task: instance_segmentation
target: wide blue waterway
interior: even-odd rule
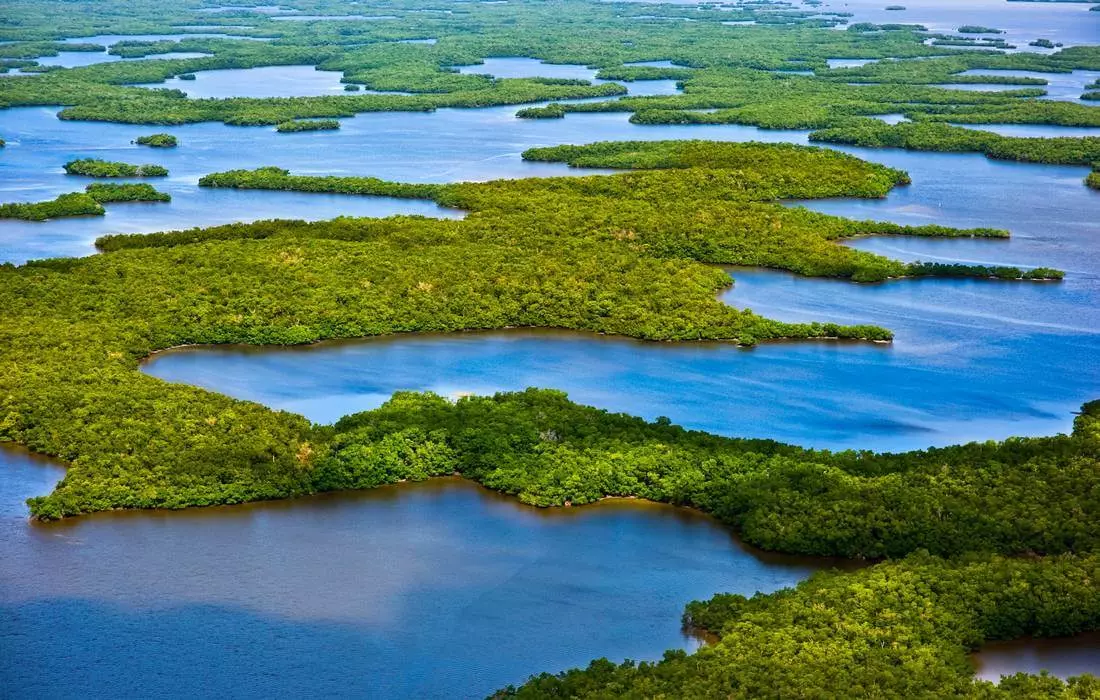
[[[141,87],[177,89],[194,99],[243,97],[254,98],[314,96],[343,94],[344,86],[340,81],[343,74],[339,71],[321,71],[312,66],[269,66],[244,69],[220,69],[194,72],[194,80],[182,80],[177,77],[170,78],[162,82],[139,85]]]
[[[769,132],[747,127],[639,127],[628,123],[626,114],[591,114],[563,120],[515,119],[516,106],[485,109],[450,109],[427,113],[373,113],[342,120],[338,131],[280,134],[272,127],[237,127],[208,123],[161,127],[57,120],[54,108],[0,109],[0,131],[7,142],[0,163],[0,201],[39,201],[84,188],[92,180],[66,175],[62,166],[71,159],[87,157],[166,166],[171,176],[148,181],[174,197],[170,204],[112,204],[104,217],[68,218],[42,222],[0,220],[0,262],[22,262],[30,258],[91,254],[94,238],[111,233],[139,233],[271,218],[325,219],[337,216],[383,216],[399,213],[451,216],[460,215],[424,201],[277,192],[213,190],[196,186],[201,175],[230,169],[277,165],[302,174],[372,175],[396,181],[435,182],[587,173],[560,164],[524,162],[519,153],[530,147],[613,139],[711,138],[725,140],[805,140],[805,132]],[[154,149],[133,145],[134,138],[159,131],[169,131],[181,140],[178,149]]]
[[[829,562],[767,555],[748,550],[712,519],[681,509],[623,500],[574,509],[538,510],[454,478],[290,502],[176,512],[110,514],[46,525],[27,523],[22,498],[47,491],[61,470],[20,453],[0,451],[0,682],[17,697],[260,697],[475,698],[536,672],[583,665],[595,657],[654,659],[665,649],[699,644],[679,628],[684,603],[724,590],[750,594],[791,585]]]

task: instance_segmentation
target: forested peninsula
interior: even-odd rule
[[[905,226],[881,222],[856,222],[779,205],[775,200],[840,196],[882,197],[895,185],[908,183],[908,175],[831,151],[787,145],[675,141],[671,142],[613,142],[528,150],[524,155],[527,160],[568,162],[571,166],[635,169],[624,175],[536,179],[448,185],[392,183],[369,177],[295,176],[277,167],[212,174],[200,179],[200,186],[301,191],[431,199],[445,206],[476,212],[477,216],[451,227],[520,232],[525,226],[546,226],[553,217],[558,230],[575,231],[586,237],[618,237],[640,251],[719,264],[762,266],[815,276],[841,277],[867,283],[895,277],[950,276],[1040,280],[1062,279],[1061,270],[917,262],[905,264],[828,242],[861,235],[911,235],[941,237],[1007,237],[1007,231],[992,229],[959,230],[935,225]],[[99,244],[105,249],[223,235],[218,228],[203,232],[106,239]],[[615,231],[598,230],[612,225]]]
[[[226,173],[207,178],[207,186],[263,186],[427,197],[471,212],[461,221],[404,216],[319,222],[270,221],[160,234],[106,237],[99,242],[103,255],[1,266],[0,300],[5,311],[0,437],[61,458],[73,466],[53,494],[31,501],[35,516],[56,517],[112,508],[202,505],[292,496],[317,490],[313,429],[301,419],[193,389],[166,384],[136,372],[138,361],[159,349],[194,343],[290,344],[400,332],[525,327],[567,328],[653,340],[725,340],[745,344],[780,338],[890,339],[890,332],[879,327],[780,323],[722,304],[715,295],[732,281],[715,263],[772,267],[802,274],[872,281],[913,273],[1056,278],[1058,271],[957,270],[907,264],[835,244],[840,238],[869,234],[1004,236],[1004,232],[857,222],[780,205],[776,199],[839,196],[881,197],[906,177],[904,173],[826,149],[785,145],[690,142],[628,142],[534,150],[528,157],[633,169],[621,174],[442,185],[402,185],[365,178],[297,178],[277,169]]]
[[[102,204],[124,202],[171,202],[171,196],[157,190],[150,185],[133,183],[122,184],[108,183],[94,183],[86,186],[85,192],[77,192],[60,195],[52,200],[40,202],[0,204],[0,218],[7,218],[40,221],[61,217],[80,216],[100,216],[106,214]]]

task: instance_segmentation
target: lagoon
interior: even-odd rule
[[[529,58],[515,57],[486,58],[483,63],[457,67],[461,74],[486,74],[496,78],[523,78],[538,77],[588,80],[596,84],[615,82],[596,79],[598,69],[572,64],[552,64]],[[674,80],[639,80],[621,83],[627,88],[627,94],[631,96],[673,95],[681,92]],[[633,63],[629,65],[647,65],[663,67],[672,65],[666,61]]]
[[[219,69],[194,72],[195,80],[184,80],[174,77],[159,83],[140,84],[136,87],[177,89],[194,99],[242,97],[255,98],[280,97],[293,97],[343,94],[344,86],[340,81],[343,75],[341,71],[321,71],[312,66],[267,66],[244,69]]]
[[[792,585],[829,561],[761,554],[744,546],[711,518],[683,509],[631,501],[611,501],[589,507],[538,510],[454,478],[295,501],[186,511],[105,514],[52,524],[28,524],[21,499],[48,490],[61,471],[19,452],[0,451],[0,634],[0,678],[23,693],[47,696],[140,696],[183,697],[216,693],[234,697],[319,696],[477,698],[538,671],[584,665],[593,657],[656,659],[667,648],[695,648],[700,643],[679,628],[683,604],[721,590],[751,594]],[[58,630],[65,630],[65,645],[57,647]]]

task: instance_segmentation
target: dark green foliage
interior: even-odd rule
[[[1086,177],[1086,185],[1094,189],[1100,189],[1100,168],[1094,166],[1094,170]]]
[[[541,119],[557,119],[565,117],[566,111],[564,105],[553,103],[544,107],[535,107],[518,110],[516,114],[516,118]]]
[[[0,204],[0,218],[10,218],[39,221],[57,217],[92,215],[104,215],[104,210],[94,198],[84,193],[70,193],[61,195],[51,201],[32,203],[14,203]]]
[[[356,92],[361,90],[361,86],[353,83],[348,83],[350,84],[345,84],[343,89],[347,92]]]
[[[48,56],[53,57],[57,56],[61,51],[88,52],[96,53],[105,51],[106,47],[97,44],[83,43],[68,43],[47,41],[41,42],[17,42],[0,45],[0,58],[17,59],[29,59]]]
[[[774,200],[797,197],[883,196],[906,175],[841,155],[791,147],[703,144],[597,144],[532,150],[524,157],[637,170],[613,176],[438,185],[390,183],[373,178],[296,177],[278,168],[211,174],[203,185],[428,198],[470,212],[463,221],[394,217],[329,222],[266,222],[140,236],[112,236],[99,241],[106,254],[0,267],[0,436],[63,459],[71,465],[55,492],[30,503],[42,519],[113,508],[179,507],[292,496],[458,472],[536,505],[577,504],[626,494],[701,507],[741,532],[747,540],[786,552],[902,556],[923,548],[946,556],[965,552],[1027,553],[1028,559],[938,559],[919,554],[849,575],[820,575],[796,590],[751,599],[725,596],[691,605],[686,620],[721,635],[719,644],[692,656],[671,652],[663,663],[644,667],[597,662],[588,671],[538,679],[518,692],[525,697],[1088,697],[1100,694],[1095,682],[1018,676],[997,687],[972,682],[965,652],[985,641],[1028,634],[1066,634],[1098,625],[1095,556],[1036,559],[1034,556],[1096,549],[1100,404],[1086,405],[1072,435],[892,455],[817,452],[760,440],[728,440],[572,404],[558,392],[528,391],[452,402],[430,395],[395,395],[384,407],[326,426],[136,372],[138,360],[152,351],[184,343],[302,343],[322,339],[417,331],[549,326],[664,340],[716,338],[749,344],[773,338],[889,338],[887,330],[863,326],[780,324],[715,300],[715,293],[731,283],[712,263],[754,265],[874,282],[892,277],[953,274],[996,278],[1060,279],[1061,273],[1043,269],[902,263],[835,244],[854,235],[1007,236],[1005,232],[851,221],[783,206]],[[1079,46],[1048,55],[1002,53],[1004,39],[961,39],[923,33],[922,26],[853,24],[847,31],[830,31],[843,18],[765,2],[719,8],[570,1],[457,4],[444,18],[402,0],[385,8],[389,22],[282,23],[248,15],[255,28],[232,31],[278,39],[123,42],[111,52],[129,58],[192,50],[209,56],[183,60],[117,62],[0,80],[0,106],[65,105],[61,118],[177,125],[215,119],[235,126],[344,118],[366,110],[425,110],[622,96],[621,85],[587,85],[573,79],[499,79],[454,71],[490,56],[527,56],[600,69],[600,79],[672,79],[682,82],[683,95],[558,104],[521,110],[518,116],[563,118],[570,111],[629,111],[633,122],[812,128],[875,145],[979,152],[1033,162],[1097,163],[1096,143],[1088,139],[1005,139],[945,126],[941,122],[1100,125],[1100,109],[1038,99],[1041,89],[1007,90],[989,94],[929,87],[935,84],[990,82],[966,70],[1100,70],[1100,50]],[[191,5],[135,0],[98,2],[95,12],[50,0],[5,5],[0,70],[58,51],[56,39],[111,31],[153,34],[200,22],[240,23],[241,17],[196,15]],[[176,77],[195,80],[195,70],[302,64],[343,72],[346,93],[306,98],[190,100],[180,91],[126,87]],[[148,185],[94,185],[54,202],[0,207],[37,217],[103,212],[97,201],[164,200]],[[903,112],[914,124],[898,129],[865,125],[858,117]],[[854,69],[827,70],[826,58],[845,55],[876,60]],[[942,59],[926,40],[972,49]],[[1041,86],[1041,79],[994,77],[1006,86]],[[316,8],[323,15],[352,8],[333,0]],[[676,68],[626,64],[669,59]],[[810,68],[816,77],[773,73]],[[438,37],[435,46],[400,40]]]
[[[102,203],[143,201],[148,202],[171,202],[171,196],[166,193],[160,192],[148,184],[134,183],[121,184],[111,183],[92,183],[85,188],[86,192],[97,202]]]
[[[661,662],[616,665],[602,658],[585,669],[534,677],[521,687],[501,690],[493,698],[563,698],[586,699],[683,698],[691,700],[757,698],[1093,698],[1100,694],[1100,680],[1091,675],[1064,682],[1052,676],[1016,675],[994,684],[974,681],[966,653],[987,641],[1029,636],[1061,636],[1100,627],[1100,556],[1069,556],[1036,560],[978,556],[946,560],[918,553],[899,562],[885,563],[853,573],[818,574],[791,590],[748,598],[728,594],[688,605],[686,622],[702,625],[720,634],[720,641],[693,654],[670,650]]]
[[[37,81],[23,80],[0,82],[0,105],[63,104],[62,118],[167,124],[214,120],[236,125],[273,125],[297,118],[340,118],[364,111],[397,110],[422,111],[443,107],[470,107],[618,95],[625,91],[617,84],[585,85],[581,81],[538,78],[514,80],[456,73],[451,66],[477,63],[487,56],[532,56],[555,63],[579,63],[599,68],[601,77],[628,80],[668,78],[684,81],[685,95],[662,98],[632,98],[621,107],[622,111],[668,112],[710,108],[728,109],[717,120],[774,127],[828,127],[855,114],[920,113],[941,104],[948,112],[965,105],[970,119],[1027,97],[1030,93],[987,95],[954,93],[915,86],[887,90],[882,86],[850,87],[839,83],[842,71],[824,71],[827,57],[905,58],[934,56],[936,50],[925,45],[924,28],[914,25],[852,25],[846,33],[823,29],[842,20],[839,13],[818,13],[757,3],[735,8],[661,8],[662,21],[649,21],[647,8],[567,1],[549,7],[527,2],[500,8],[473,3],[445,19],[422,12],[405,12],[398,22],[328,23],[264,22],[255,29],[233,30],[251,36],[279,37],[279,41],[261,42],[205,38],[152,42],[129,42],[111,48],[118,55],[136,57],[176,50],[211,54],[195,59],[116,62],[50,72]],[[305,64],[344,72],[343,81],[378,91],[402,91],[409,95],[354,94],[272,99],[192,100],[177,91],[157,91],[125,87],[134,83],[154,83],[175,76],[190,78],[198,70]],[[1075,47],[1050,56],[1017,57],[970,53],[932,61],[877,61],[900,71],[908,64],[929,63],[946,71],[938,82],[968,82],[965,76],[941,79],[972,67],[1022,67],[1039,71],[1097,67],[1098,59],[1087,47]],[[181,8],[144,19],[139,29],[149,32],[151,23],[187,24],[188,10]],[[36,26],[36,38],[57,35],[62,29],[25,16],[23,28],[10,33],[31,34],[25,27]],[[823,77],[777,76],[770,72],[796,66],[817,69]],[[1028,119],[1046,121],[1063,107],[1043,104],[1030,108]],[[401,38],[439,37],[435,45],[400,43]],[[627,64],[660,59],[675,61],[675,68]],[[756,21],[754,27],[727,27],[723,21]],[[966,64],[949,72],[943,60]],[[670,24],[667,19],[693,19]]]
[[[965,34],[997,34],[1004,33],[1003,31],[998,29],[979,25],[965,25],[958,27],[957,32]]]
[[[95,183],[87,186],[85,192],[64,194],[51,201],[32,203],[16,203],[0,204],[0,218],[12,218],[39,221],[53,218],[90,215],[94,216],[103,215],[105,211],[101,205],[105,203],[137,201],[170,201],[170,195],[158,191],[148,184],[119,184]]]
[[[619,80],[629,82],[641,80],[675,80],[679,81],[688,79],[695,73],[694,69],[679,67],[632,66],[623,66],[615,68],[602,68],[595,77],[606,80]]]
[[[138,137],[135,141],[136,144],[159,148],[172,148],[177,146],[178,142],[175,136],[164,133]]]
[[[245,189],[261,189],[350,194],[410,198],[434,199],[445,186],[429,184],[409,184],[389,182],[376,178],[363,177],[311,176],[291,176],[287,170],[276,167],[265,167],[254,170],[238,170],[212,174],[200,178],[199,185],[203,187],[211,187]]]
[[[296,120],[277,124],[276,130],[281,133],[288,133],[327,130],[336,130],[340,128],[340,122],[337,120]]]
[[[739,531],[746,540],[763,548],[792,553],[868,558],[903,555],[922,548],[943,556],[975,551],[1053,554],[1096,549],[1100,536],[1091,519],[1100,515],[1100,455],[1087,440],[1097,423],[1096,415],[1081,419],[1075,435],[984,443],[899,454],[810,451],[771,441],[728,439],[572,404],[560,392],[532,390],[492,397],[468,397],[453,403],[432,394],[399,394],[381,408],[341,419],[320,471],[342,474],[353,483],[358,478],[352,456],[377,453],[383,444],[401,445],[402,454],[414,454],[409,445],[423,444],[427,454],[448,456],[430,470],[411,458],[408,472],[388,469],[389,481],[455,472],[537,506],[583,505],[608,497],[637,497],[699,508]]]
[[[844,126],[814,132],[810,136],[811,141],[849,144],[869,147],[982,153],[992,158],[1027,162],[1074,165],[1087,165],[1100,160],[1100,137],[1063,138],[1038,138],[1008,137],[988,132],[930,122],[906,123],[889,125],[877,120],[864,119],[853,121]]]
[[[94,159],[81,159],[67,162],[64,167],[67,174],[95,177],[159,177],[168,175],[168,169],[158,165],[136,165],[120,162],[113,162]]]
[[[924,32],[928,31],[927,27],[917,24],[910,24],[888,23],[879,24],[867,22],[862,22],[858,23],[848,24],[847,31],[855,33],[872,33],[901,31],[912,32]]]
[[[1062,44],[1053,42],[1050,39],[1041,38],[1033,41],[1029,42],[1029,45],[1035,47],[1051,49],[1062,46]]]
[[[909,264],[907,270],[907,276],[968,277],[991,278],[1006,280],[1015,280],[1019,279],[1049,281],[1064,279],[1063,271],[1042,267],[1024,271],[1019,268],[1011,266],[1004,266],[992,267],[977,265],[917,262]]]

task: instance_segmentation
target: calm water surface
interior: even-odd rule
[[[71,68],[97,64],[106,62],[163,59],[182,59],[199,58],[211,55],[206,53],[192,52],[175,52],[156,54],[139,58],[125,58],[105,52],[68,52],[64,51],[53,57],[46,56],[33,59],[41,65]]]
[[[1034,77],[1048,80],[1047,85],[1012,85],[1000,83],[955,83],[933,84],[932,87],[981,92],[993,92],[1024,89],[1041,89],[1047,92],[1041,99],[1076,102],[1092,107],[1090,102],[1081,99],[1082,94],[1086,92],[1085,86],[1094,83],[1100,76],[1100,71],[1076,71],[1064,74],[1029,71],[991,70],[982,69],[965,71],[959,75],[991,76]]]
[[[457,67],[461,74],[484,74],[499,78],[523,78],[538,77],[588,80],[596,84],[607,83],[611,81],[596,79],[597,69],[573,64],[555,64],[542,62],[536,59],[516,57],[485,58],[484,63]],[[671,95],[681,92],[673,80],[646,80],[623,83],[631,96]],[[635,62],[629,65],[668,67],[672,65],[669,61]]]
[[[109,47],[116,43],[124,41],[142,41],[146,42],[159,41],[179,41],[191,38],[221,38],[266,41],[272,40],[268,38],[260,38],[227,34],[223,32],[207,33],[197,33],[161,34],[137,34],[133,35],[113,34],[103,34],[69,38],[61,41],[68,43],[80,43],[101,44]],[[221,26],[222,30],[231,27]],[[249,28],[241,26],[236,28]]]
[[[1007,2],[1001,0],[969,0],[962,2],[951,0],[907,0],[897,3],[906,6],[906,11],[888,11],[884,8],[891,3],[874,0],[826,0],[821,10],[853,13],[850,22],[899,23],[922,24],[933,32],[952,33],[959,27],[966,25],[980,25],[1001,29],[1005,33],[996,35],[1023,50],[1047,53],[1052,51],[1027,45],[1036,38],[1046,38],[1065,45],[1096,44],[1100,31],[1100,12],[1089,12],[1089,3]]]
[[[322,694],[441,697],[463,687],[474,697],[535,672],[583,664],[595,656],[654,658],[665,648],[692,645],[677,625],[684,602],[723,590],[749,592],[791,585],[821,563],[763,557],[742,547],[711,520],[677,510],[617,502],[576,510],[536,511],[455,480],[287,503],[191,512],[107,515],[47,526],[27,524],[23,499],[48,492],[62,471],[20,453],[0,451],[0,615],[0,675],[29,694],[68,695]],[[852,244],[898,258],[1056,266],[1068,271],[1061,285],[932,280],[857,285],[756,270],[732,270],[737,285],[722,299],[778,319],[879,323],[897,331],[894,345],[818,343],[775,344],[744,350],[722,344],[652,344],[574,334],[530,332],[413,336],[280,350],[204,349],[158,355],[145,371],[303,413],[321,422],[376,405],[397,389],[484,393],[533,385],[562,388],[582,402],[730,434],[766,436],[810,445],[890,449],[1068,430],[1076,406],[1100,395],[1100,227],[1096,222],[1100,194],[1081,185],[1087,169],[1001,163],[972,155],[844,150],[909,171],[915,182],[884,199],[805,202],[814,209],[855,218],[1011,229],[1012,241],[950,241],[874,238]],[[400,212],[458,216],[431,203],[288,193],[199,189],[197,178],[212,171],[277,164],[303,174],[364,174],[405,181],[434,182],[584,173],[556,164],[523,163],[518,154],[527,147],[618,139],[806,140],[806,131],[771,132],[736,126],[630,126],[624,114],[571,115],[563,120],[519,120],[509,107],[417,114],[371,114],[343,120],[339,132],[281,135],[270,129],[201,124],[172,127],[182,146],[172,150],[140,149],[129,142],[158,128],[60,121],[46,107],[0,111],[0,132],[9,143],[0,162],[0,201],[35,201],[82,188],[89,180],[64,175],[61,165],[77,156],[164,164],[173,174],[154,183],[175,198],[167,205],[111,205],[105,217],[44,222],[0,222],[0,261],[89,253],[95,236],[279,217],[323,219],[342,214],[378,216]],[[1077,5],[922,2],[887,21],[919,21],[930,6],[944,25],[987,24],[1068,43],[1092,40],[1099,15]],[[582,70],[517,59],[493,59],[472,72]],[[240,77],[224,89],[240,95],[251,82]],[[1058,135],[1057,127],[1002,127]],[[1035,670],[1017,657],[1007,669]]]
[[[595,657],[654,659],[666,648],[697,646],[678,626],[684,603],[721,591],[756,592],[791,586],[827,562],[765,555],[745,549],[711,518],[680,509],[620,500],[578,509],[537,510],[455,478],[282,503],[176,512],[107,514],[47,525],[27,524],[22,498],[48,491],[61,470],[10,450],[0,452],[0,678],[23,697],[191,697],[218,693],[238,697],[332,696],[446,698],[481,697],[506,684],[522,682],[530,673],[582,665]]]
[[[1021,672],[1037,674],[1043,670],[1064,679],[1085,673],[1100,674],[1100,633],[1086,633],[1072,637],[1045,639],[1027,639],[989,644],[973,657],[978,677],[995,682],[1003,676]]]
[[[268,66],[243,69],[220,69],[194,72],[195,80],[184,80],[174,77],[159,83],[142,84],[138,87],[178,89],[194,99],[243,97],[254,98],[285,97],[295,97],[344,94],[344,85],[339,81],[344,74],[340,71],[321,71],[310,65],[294,66]]]
[[[52,107],[0,110],[0,131],[8,143],[0,163],[0,201],[38,201],[83,188],[91,180],[65,175],[62,165],[71,159],[85,157],[165,165],[171,176],[149,181],[173,197],[171,204],[111,204],[105,217],[69,218],[44,222],[0,221],[0,262],[22,262],[30,258],[91,254],[93,240],[103,234],[148,232],[271,218],[326,219],[341,215],[380,216],[403,213],[456,217],[461,214],[423,201],[278,192],[215,190],[196,187],[201,175],[230,169],[277,165],[301,174],[373,175],[397,181],[434,182],[591,173],[560,164],[523,162],[519,154],[529,147],[617,139],[710,138],[724,140],[804,140],[805,132],[769,132],[747,127],[732,128],[723,126],[650,128],[629,125],[626,114],[595,114],[561,120],[515,119],[516,106],[487,109],[451,109],[428,113],[373,113],[342,120],[340,131],[280,135],[271,127],[233,127],[211,122],[171,127],[182,145],[174,149],[152,149],[131,144],[138,136],[164,129],[160,127],[58,120]]]
[[[850,150],[910,171],[915,183],[880,200],[834,200],[800,203],[820,211],[862,219],[1010,228],[1011,241],[872,238],[856,241],[857,247],[901,259],[1054,266],[1068,271],[1064,283],[1006,283],[970,280],[908,280],[868,286],[757,270],[734,270],[735,287],[723,296],[726,302],[783,320],[881,324],[897,332],[893,345],[818,343],[767,344],[748,351],[721,344],[655,344],[580,335],[513,332],[436,337],[406,337],[292,349],[194,349],[155,357],[146,370],[165,379],[192,383],[329,422],[346,413],[373,407],[398,389],[485,393],[534,385],[561,388],[582,402],[653,418],[662,414],[688,426],[727,434],[767,437],[819,447],[900,450],[1025,434],[1049,434],[1070,430],[1074,410],[1100,390],[1100,257],[1095,253],[1100,231],[1093,214],[1100,195],[1080,184],[1087,170],[1002,163],[979,156]]]

